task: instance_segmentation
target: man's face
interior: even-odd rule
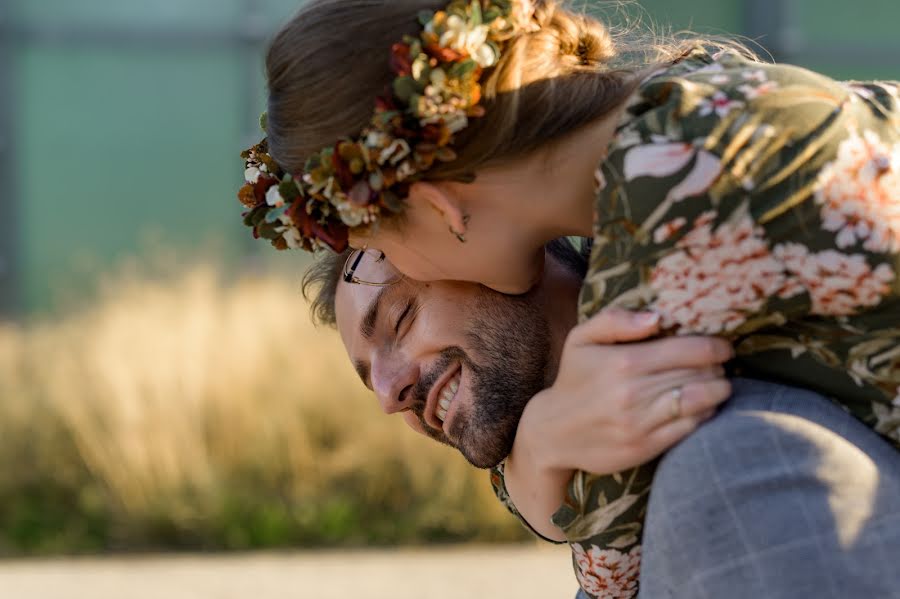
[[[540,286],[528,294],[510,297],[471,283],[440,282],[422,283],[406,279],[385,288],[339,283],[336,298],[337,326],[348,353],[365,385],[374,391],[386,414],[401,413],[409,425],[432,438],[456,447],[473,465],[484,468],[495,465],[509,453],[523,409],[530,398],[546,386],[556,370],[551,354],[551,335]]]

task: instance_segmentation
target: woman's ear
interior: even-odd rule
[[[467,219],[458,198],[445,187],[438,183],[422,181],[411,184],[408,201],[422,207],[433,209],[438,212],[445,223],[454,234],[465,235],[467,226]]]

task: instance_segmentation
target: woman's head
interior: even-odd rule
[[[372,117],[376,98],[386,92],[395,77],[389,66],[390,48],[407,36],[416,36],[421,30],[418,13],[443,9],[448,0],[310,0],[280,31],[270,45],[266,60],[269,93],[267,131],[271,154],[287,172],[300,172],[309,156],[341,138],[356,136]],[[554,0],[537,0],[534,4],[534,22],[540,29],[518,35],[483,80],[485,116],[472,120],[456,137],[454,146],[459,158],[429,171],[427,179],[438,180],[468,176],[487,165],[519,157],[601,116],[619,101],[626,80],[621,73],[606,71],[605,66],[616,54],[612,37],[599,21],[570,11]]]
[[[350,240],[353,245],[368,244],[384,251],[405,274],[424,279],[447,278],[474,280],[504,291],[521,291],[539,276],[543,242],[517,214],[531,209],[512,190],[529,188],[527,179],[546,162],[537,157],[557,142],[610,113],[625,99],[635,83],[628,73],[610,68],[617,51],[609,31],[598,20],[569,10],[556,0],[510,1],[529,8],[531,26],[509,39],[499,60],[483,72],[481,80],[483,116],[469,119],[466,128],[456,132],[452,144],[455,159],[435,162],[417,183],[403,187],[403,215],[383,217],[376,227],[351,229]],[[372,117],[376,99],[384,94],[395,78],[389,59],[393,45],[422,31],[418,13],[444,9],[447,0],[310,0],[276,36],[267,55],[269,94],[267,131],[270,154],[285,172],[300,173],[311,156],[340,139],[357,137]],[[544,236],[555,237],[561,231],[543,231]]]

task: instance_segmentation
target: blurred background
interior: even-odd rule
[[[240,223],[236,191],[243,177],[239,152],[259,138],[258,117],[264,106],[263,55],[266,41],[301,3],[295,0],[0,0],[0,557],[176,550],[193,551],[377,546],[461,542],[518,542],[528,537],[494,500],[485,473],[469,469],[453,452],[418,438],[382,414],[352,373],[334,333],[311,326],[298,288],[306,258],[253,241]],[[644,0],[626,10],[662,26],[708,33],[737,33],[758,41],[777,60],[803,65],[842,79],[900,78],[900,5],[894,0]]]

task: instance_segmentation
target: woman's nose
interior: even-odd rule
[[[373,361],[372,376],[372,385],[383,411],[388,415],[410,409],[413,401],[410,395],[412,386],[416,383],[418,372],[414,364],[387,360],[377,360]]]

